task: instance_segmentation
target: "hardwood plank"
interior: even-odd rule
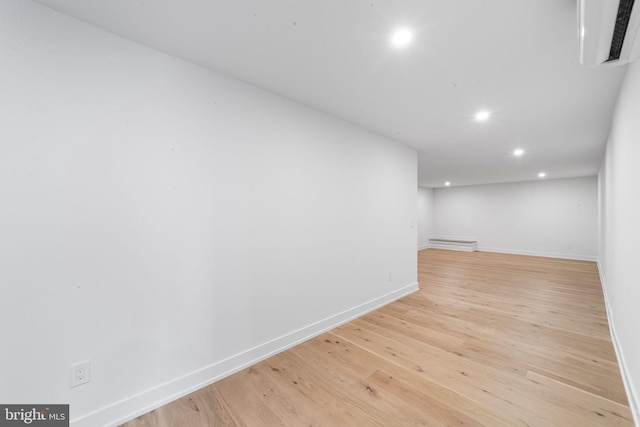
[[[534,416],[543,420],[546,425],[553,422],[568,426],[580,420],[580,425],[601,425],[597,414],[576,411],[579,407],[567,400],[556,389],[545,387],[526,378],[526,372],[512,372],[507,368],[494,368],[461,356],[454,352],[449,352],[422,342],[404,337],[401,343],[391,337],[370,331],[354,330],[349,334],[346,329],[342,329],[337,333],[341,336],[347,335],[351,338],[358,339],[378,354],[408,369],[415,369],[419,375],[424,376],[437,383],[452,386],[457,390],[463,391],[464,395],[487,406],[498,408],[505,413],[512,413],[521,416],[528,413],[529,418]],[[545,407],[545,414],[535,414],[532,408]]]
[[[275,356],[129,422],[126,427],[221,426],[420,426],[480,425],[489,426],[634,426],[610,337],[603,297],[596,265],[590,262],[479,252],[460,252],[430,249],[418,252],[420,291]]]
[[[130,427],[166,426],[183,427],[216,426],[243,427],[247,425],[237,421],[235,417],[217,391],[215,387],[206,387],[197,392],[181,398],[141,416],[125,424]]]

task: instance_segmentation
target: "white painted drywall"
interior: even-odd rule
[[[476,238],[480,250],[568,258],[595,260],[597,249],[597,177],[583,177],[570,179],[544,180],[512,183],[440,188],[434,190],[434,202],[435,212],[434,228],[436,237]]]
[[[628,69],[619,97],[603,163],[599,175],[600,203],[600,221],[599,266],[606,297],[612,334],[623,369],[623,375],[636,423],[640,426],[640,396],[638,387],[640,387],[640,312],[637,307],[640,302],[640,278],[639,274],[640,256],[637,243],[640,239],[640,119],[640,62],[634,62]]]
[[[431,188],[418,187],[418,205],[417,209],[418,213],[418,251],[429,247],[428,239],[433,235],[434,223],[434,190]]]
[[[29,2],[15,1],[0,3],[0,280],[2,289],[0,372],[0,403],[70,403],[73,425],[105,425],[177,396],[416,288],[416,152],[412,149],[280,97],[132,43]],[[84,360],[92,361],[91,383],[70,390],[69,365]]]

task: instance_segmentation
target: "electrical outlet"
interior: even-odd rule
[[[392,271],[389,271],[388,274],[388,281],[391,282],[392,282],[393,278],[392,275]]]
[[[86,361],[71,366],[70,369],[71,383],[71,387],[75,387],[89,382],[91,377],[91,368],[90,361]]]

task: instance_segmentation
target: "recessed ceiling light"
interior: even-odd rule
[[[475,118],[478,121],[485,121],[489,119],[491,115],[491,114],[489,111],[483,110],[476,113]]]
[[[399,48],[403,48],[410,44],[413,38],[413,32],[408,28],[400,28],[394,32],[391,38],[391,42],[394,47]]]
[[[523,155],[524,154],[524,150],[522,149],[515,149],[513,153],[514,156],[518,156],[518,157]]]
[[[539,178],[544,178],[546,175],[546,173],[544,172],[540,172],[538,175]]]
[[[451,183],[447,181],[447,182],[444,183],[445,186],[450,186],[451,184]]]

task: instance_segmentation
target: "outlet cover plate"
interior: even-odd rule
[[[71,387],[75,387],[89,382],[91,378],[91,361],[86,361],[70,366],[70,373]]]

